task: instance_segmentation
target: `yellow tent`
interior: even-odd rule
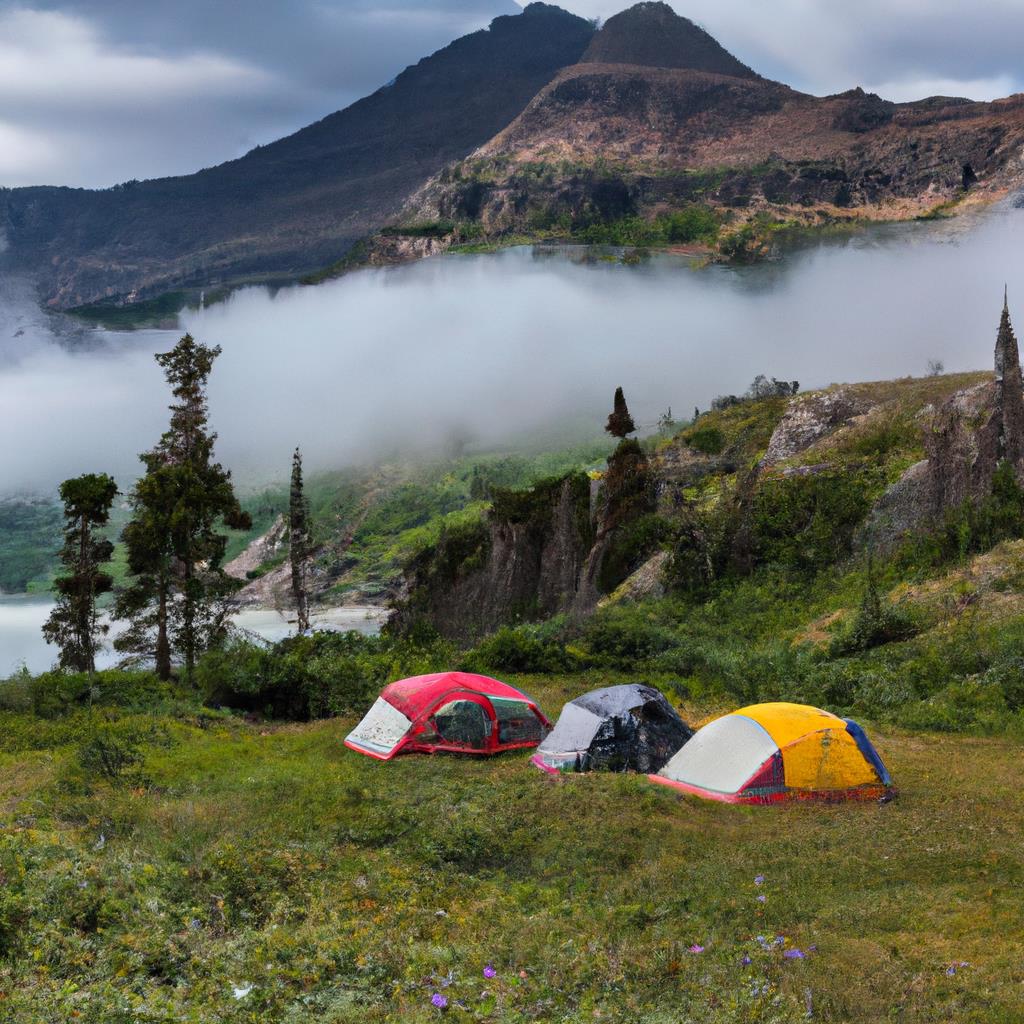
[[[740,803],[766,803],[792,799],[873,799],[892,791],[891,779],[876,751],[858,724],[810,706],[782,702],[752,705],[712,721],[695,734],[658,774],[648,776],[652,781],[712,799]]]

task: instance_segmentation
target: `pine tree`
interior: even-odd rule
[[[289,509],[291,584],[297,615],[298,632],[302,636],[310,627],[308,597],[306,586],[306,570],[309,554],[309,508],[304,495],[301,452],[297,446],[293,456]]]
[[[622,388],[618,387],[615,392],[613,412],[609,415],[605,430],[613,436],[621,439],[635,431],[636,427],[627,407]]]
[[[60,489],[65,519],[64,544],[59,556],[68,574],[56,578],[57,601],[42,631],[47,641],[60,647],[60,668],[91,673],[95,672],[95,656],[101,637],[107,633],[109,626],[99,623],[96,607],[96,597],[113,589],[113,578],[101,568],[109,562],[113,552],[113,545],[108,539],[95,536],[95,531],[107,524],[111,507],[118,490],[115,480],[105,474],[88,474],[62,482]]]
[[[240,509],[228,471],[212,459],[216,434],[208,431],[207,382],[220,348],[203,346],[186,333],[172,351],[155,356],[174,394],[169,427],[153,450],[139,455],[147,471],[130,494],[133,517],[123,532],[132,582],[119,596],[114,614],[129,621],[129,628],[114,644],[118,649],[154,656],[159,678],[170,678],[173,654],[178,652],[190,679],[197,655],[223,636],[231,583],[220,568],[228,539],[217,529],[221,521],[233,528],[249,528],[252,520]]]

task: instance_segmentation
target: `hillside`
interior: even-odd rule
[[[701,243],[731,259],[751,258],[763,252],[778,227],[874,219],[901,220],[950,212],[957,204],[990,201],[1024,185],[1024,169],[1019,156],[1024,139],[1024,96],[987,103],[938,96],[900,105],[857,89],[820,99],[759,77],[665,5],[646,3],[608,21],[580,63],[559,72],[512,123],[463,162],[441,171],[404,209],[401,225],[445,224],[437,245],[555,237],[618,244]],[[384,261],[395,243],[383,238],[374,253]]]
[[[129,183],[103,191],[57,188],[0,189],[0,229],[11,249],[6,258],[37,273],[45,299],[54,306],[74,307],[111,297],[143,299],[163,293],[264,279],[292,279],[338,258],[355,240],[392,218],[412,191],[448,162],[462,158],[505,126],[560,68],[577,62],[594,31],[588,22],[538,2],[519,15],[497,18],[488,29],[466,36],[407,70],[371,96],[284,139],[256,149],[240,159],[187,176]]]

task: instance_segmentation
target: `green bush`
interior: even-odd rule
[[[686,433],[683,439],[690,447],[709,455],[716,455],[721,453],[725,446],[725,437],[721,430],[715,427],[702,427]]]
[[[867,650],[887,643],[909,639],[918,632],[918,624],[908,610],[882,600],[870,572],[867,583],[859,608],[848,626],[835,636],[828,652],[834,657]]]
[[[146,732],[130,719],[120,720],[98,721],[78,746],[76,752],[77,764],[87,777],[100,778],[113,782],[120,780],[131,773],[142,761],[142,744],[154,735],[152,731]]]
[[[849,471],[798,475],[767,480],[759,489],[752,500],[750,519],[751,541],[755,563],[774,564],[804,572],[818,570],[834,563],[849,553],[855,528],[863,521],[871,506],[874,483],[866,474]]]
[[[437,671],[451,663],[455,655],[451,646],[433,636],[421,633],[410,637],[369,637],[355,632],[341,633],[318,632],[308,636],[292,637],[268,647],[237,639],[222,650],[208,653],[198,663],[194,679],[207,701],[217,706],[262,713],[274,718],[301,721],[363,711],[387,683],[406,676]]]
[[[167,709],[181,701],[182,697],[171,684],[162,681],[152,672],[106,670],[92,674],[54,671],[44,673],[31,679],[28,684],[29,699],[32,711],[41,718],[54,718],[84,707],[115,707],[128,710],[156,710]]]
[[[462,666],[465,670],[485,673],[489,671],[517,672],[535,674],[541,674],[577,671],[580,667],[578,658],[566,650],[565,646],[553,639],[539,636],[535,628],[521,626],[517,627],[503,627],[491,636],[483,640],[463,657]]]
[[[678,640],[668,628],[650,620],[642,606],[621,606],[600,611],[582,628],[582,644],[597,663],[625,669],[633,668],[674,647]]]

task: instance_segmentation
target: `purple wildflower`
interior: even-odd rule
[[[777,935],[774,941],[774,945],[781,946],[785,944],[785,936],[781,935]]]
[[[787,959],[802,959],[806,958],[806,954],[800,949],[795,948],[793,949],[784,950],[783,957]]]
[[[445,1009],[448,1005],[448,1001],[447,997],[439,993],[434,993],[431,998],[431,1002],[433,1006],[439,1009]]]
[[[689,952],[695,954],[699,954],[703,952],[705,948],[704,946],[698,944],[694,944],[689,947]]]
[[[761,903],[765,903],[767,898],[765,894],[760,894],[756,897],[757,901]]]
[[[748,955],[744,955],[740,962],[744,966],[749,966],[752,962],[752,958]]]
[[[497,973],[495,969],[492,965],[488,964],[488,965],[484,967],[483,972],[482,971],[484,977],[490,979],[495,977]]]
[[[759,886],[763,884],[765,880],[765,876],[762,874],[758,874],[754,879],[754,884]]]

